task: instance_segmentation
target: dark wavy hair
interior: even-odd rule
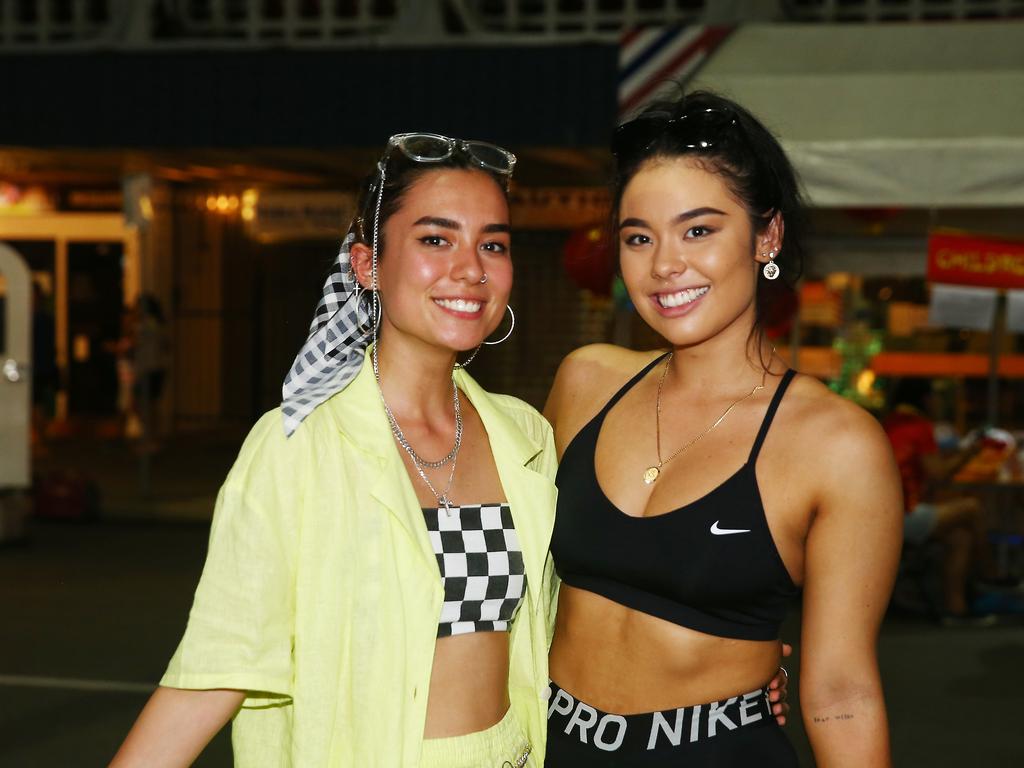
[[[649,132],[650,143],[617,153],[615,160],[612,196],[612,231],[617,230],[621,198],[626,185],[647,162],[659,158],[688,157],[699,167],[720,177],[734,196],[746,208],[752,227],[752,248],[775,214],[780,215],[784,225],[782,246],[775,259],[781,270],[780,280],[758,279],[755,326],[751,334],[763,338],[765,327],[780,322],[779,314],[792,305],[794,287],[803,270],[805,255],[804,237],[805,223],[804,201],[796,173],[778,141],[760,121],[736,102],[709,91],[696,91],[673,99],[660,100],[647,105],[633,120],[650,120],[649,126],[664,126]],[[706,142],[693,141],[701,129],[702,119],[713,133]],[[683,132],[672,128],[684,115],[692,122]],[[714,120],[704,119],[709,115],[716,116]]]

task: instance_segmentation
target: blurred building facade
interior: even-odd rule
[[[517,330],[509,342],[473,363],[484,383],[540,404],[559,359],[574,346],[599,339],[651,344],[623,301],[613,298],[605,253],[586,242],[607,215],[607,137],[620,115],[626,82],[639,72],[651,86],[688,64],[696,81],[735,96],[778,131],[809,186],[816,261],[806,273],[798,322],[779,330],[805,370],[838,381],[857,323],[881,338],[880,375],[931,375],[920,354],[989,355],[994,342],[1007,360],[1021,356],[1019,336],[928,329],[925,272],[928,232],[945,225],[1021,237],[1024,175],[1011,159],[1024,144],[1024,0],[612,0],[144,0],[0,0],[0,237],[25,257],[54,314],[54,350],[61,377],[54,408],[59,419],[102,418],[117,411],[116,340],[122,332],[123,309],[148,292],[165,306],[172,349],[161,429],[176,431],[249,422],[278,399],[280,381],[302,339],[324,275],[352,209],[353,191],[391,133],[416,129],[484,139],[512,148],[520,158],[514,194]],[[985,376],[954,364],[947,374],[963,392],[984,385]],[[1024,375],[1010,365],[1003,389],[1011,411]],[[650,43],[638,62],[626,64],[626,48]]]

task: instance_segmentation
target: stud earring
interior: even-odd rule
[[[774,280],[778,278],[781,272],[780,268],[774,261],[776,254],[774,250],[762,255],[767,255],[769,262],[765,264],[762,271],[765,278],[769,280]]]

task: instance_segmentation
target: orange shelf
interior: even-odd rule
[[[987,377],[989,375],[990,359],[988,355],[978,354],[883,352],[873,358],[871,367],[878,375]],[[1001,378],[1024,378],[1024,355],[1006,355],[999,358],[998,373]]]
[[[982,354],[932,353],[916,352],[882,352],[872,359],[871,368],[876,374],[884,376],[910,376],[927,377],[938,376],[984,378],[989,375],[989,356]],[[834,378],[839,374],[841,362],[839,354],[829,347],[801,347],[798,354],[798,367],[802,372],[823,378]],[[1024,355],[1005,355],[1000,358],[998,369],[1000,377],[1010,379],[1024,378]],[[793,360],[787,348],[780,348],[780,352],[787,360]]]

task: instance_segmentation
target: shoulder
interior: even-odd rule
[[[645,366],[664,353],[660,350],[636,351],[609,344],[593,344],[577,349],[565,357],[558,370],[543,413],[555,428],[556,440],[561,450],[584,424],[591,419],[614,394]]]
[[[786,412],[784,416],[787,432],[796,439],[790,442],[797,450],[801,465],[815,468],[812,474],[834,487],[838,479],[843,486],[859,477],[871,477],[872,472],[887,473],[893,462],[890,442],[878,420],[865,409],[833,392],[815,378],[799,374],[794,380],[785,399]]]
[[[609,398],[636,373],[664,352],[657,350],[640,352],[609,344],[593,344],[576,349],[564,358],[558,369],[548,404],[562,408],[590,402],[597,398],[603,402]],[[545,414],[550,416],[546,407]]]
[[[294,476],[294,472],[302,463],[302,458],[308,451],[320,420],[314,410],[291,436],[286,435],[283,415],[279,406],[263,414],[251,428],[244,440],[227,480],[243,484],[256,480],[260,475],[280,476]]]
[[[239,453],[239,460],[245,459],[250,460],[268,453],[276,454],[287,452],[290,439],[286,436],[283,418],[280,408],[275,408],[264,413],[251,428],[246,437]]]
[[[563,359],[558,371],[558,377],[570,377],[583,380],[596,374],[604,376],[618,374],[627,378],[648,363],[663,354],[662,350],[637,351],[615,345],[599,343],[587,345],[574,350]]]

